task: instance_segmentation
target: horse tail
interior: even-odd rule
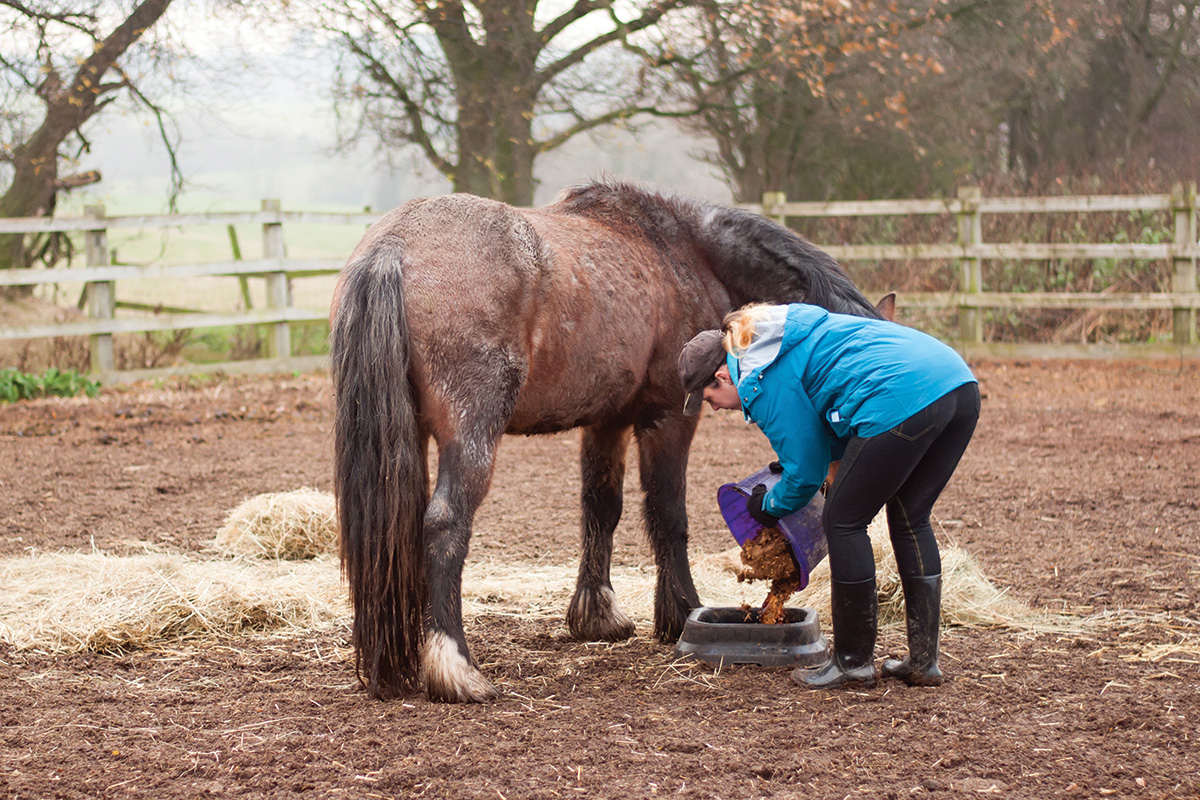
[[[402,293],[402,253],[395,243],[381,242],[346,266],[331,327],[331,374],[336,399],[334,480],[340,526],[340,551],[343,574],[347,577],[354,614],[352,635],[358,679],[373,696],[381,699],[417,691],[420,681],[420,653],[423,642],[422,621],[426,599],[424,516],[428,500],[428,473],[409,373],[410,347]]]

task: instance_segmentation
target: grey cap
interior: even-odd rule
[[[726,352],[722,344],[722,332],[718,330],[705,330],[693,337],[681,350],[677,365],[681,383],[686,393],[683,411],[684,416],[693,416],[699,412],[703,402],[703,390],[714,378],[715,373],[725,361]]]

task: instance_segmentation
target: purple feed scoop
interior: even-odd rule
[[[799,566],[801,589],[808,584],[810,572],[827,555],[827,543],[821,522],[825,498],[818,492],[806,506],[779,521],[778,527],[785,537]],[[774,473],[766,466],[740,482],[723,484],[718,490],[718,502],[722,514],[739,547],[754,538],[763,530],[762,525],[752,518],[747,509],[747,500],[756,484],[764,484],[769,491],[780,478],[780,473]]]

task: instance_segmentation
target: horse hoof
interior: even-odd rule
[[[676,621],[668,624],[656,625],[655,634],[656,639],[661,643],[666,644],[672,644],[678,641],[683,632],[683,623]]]
[[[654,635],[661,642],[665,644],[671,644],[677,641],[682,634],[687,619],[691,612],[689,607],[676,607],[669,609],[656,609]],[[700,605],[697,599],[696,608]]]
[[[611,588],[587,589],[580,587],[576,592],[569,607],[567,618],[568,628],[573,639],[583,641],[621,641],[632,637],[635,632],[634,623],[620,608],[616,600],[615,594]]]
[[[438,632],[431,635],[426,643],[423,659],[425,676],[426,692],[429,699],[435,702],[486,702],[500,697],[498,691],[461,652],[457,643],[445,633]]]
[[[452,686],[435,684],[431,682],[427,683],[427,695],[430,702],[451,703],[482,703],[494,700],[500,696],[500,692],[477,672],[466,678],[464,683]]]

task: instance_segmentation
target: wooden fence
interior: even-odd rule
[[[297,308],[292,305],[291,281],[295,278],[338,273],[345,259],[296,259],[285,256],[284,224],[366,226],[380,218],[378,213],[283,212],[276,200],[265,200],[259,212],[106,217],[102,207],[89,207],[87,217],[64,219],[0,219],[0,233],[83,232],[85,247],[85,267],[66,269],[21,269],[0,271],[0,287],[84,282],[88,321],[0,328],[0,340],[86,336],[90,337],[91,370],[103,383],[126,382],[170,375],[209,372],[286,372],[323,368],[327,362],[326,356],[294,356],[290,324],[327,320],[327,311]],[[267,357],[212,364],[182,364],[166,368],[135,370],[114,369],[113,334],[243,325],[268,326]],[[116,229],[174,229],[192,226],[261,225],[262,259],[180,264],[116,265],[109,264],[108,231]],[[117,309],[148,310],[117,300],[116,283],[122,279],[184,279],[215,276],[265,279],[266,307],[217,313],[190,312],[180,308],[150,316],[116,317]]]
[[[791,217],[866,217],[916,215],[952,215],[956,221],[956,242],[925,244],[820,245],[842,263],[858,260],[884,261],[954,260],[958,265],[956,290],[936,293],[902,293],[898,300],[903,307],[958,308],[960,338],[952,344],[966,356],[1049,358],[1141,357],[1198,358],[1200,354],[1197,338],[1196,310],[1200,307],[1200,296],[1197,292],[1197,190],[1195,182],[1176,185],[1170,194],[1027,197],[984,197],[978,187],[961,187],[955,199],[840,202],[787,202],[783,195],[769,192],[761,205],[746,206],[784,222]],[[1173,334],[1171,344],[1016,344],[983,342],[982,309],[1066,308],[1118,311],[1172,310]],[[1171,292],[1145,293],[987,292],[983,282],[982,262],[988,260],[1126,259],[1170,262],[1173,271]],[[1158,244],[1128,243],[995,243],[982,241],[982,219],[985,214],[1117,212],[1172,212],[1173,242]]]
[[[788,201],[779,194],[766,194],[762,204],[743,206],[782,220],[801,217],[868,217],[910,215],[951,215],[957,220],[954,242],[915,244],[819,245],[842,262],[861,260],[953,260],[958,264],[957,286],[945,292],[901,294],[901,306],[958,310],[960,337],[953,344],[967,356],[1030,357],[1200,357],[1196,319],[1200,298],[1197,288],[1197,204],[1195,183],[1176,186],[1170,194],[1061,197],[983,197],[978,188],[962,188],[954,199],[810,203]],[[327,312],[293,307],[290,283],[296,277],[334,274],[342,267],[342,260],[287,258],[284,246],[284,224],[368,226],[381,215],[374,213],[343,214],[282,211],[278,201],[264,201],[259,212],[106,217],[102,207],[90,207],[87,217],[60,219],[0,219],[0,233],[83,232],[86,256],[83,268],[0,270],[0,287],[84,282],[88,321],[0,328],[0,340],[90,336],[91,371],[105,382],[125,382],[176,373],[293,371],[323,367],[326,357],[292,355],[291,323],[325,320]],[[1130,311],[1171,309],[1173,316],[1173,338],[1171,344],[1083,345],[1006,344],[983,342],[982,310],[993,309],[1069,308]],[[1157,293],[988,292],[983,285],[982,262],[987,259],[1020,260],[1071,259],[1167,260],[1173,267],[1172,292]],[[982,216],[991,213],[1116,212],[1156,211],[1173,213],[1173,242],[1160,244],[1110,243],[995,243],[982,241]],[[187,364],[155,370],[115,370],[112,339],[115,334],[237,325],[269,326],[268,357],[217,364]],[[150,229],[260,224],[263,243],[261,259],[189,264],[110,265],[107,231],[118,229]],[[185,279],[202,276],[259,277],[265,280],[267,307],[216,313],[188,312],[178,309],[149,316],[116,316],[117,309],[137,307],[117,300],[116,283],[121,280],[155,278]]]

